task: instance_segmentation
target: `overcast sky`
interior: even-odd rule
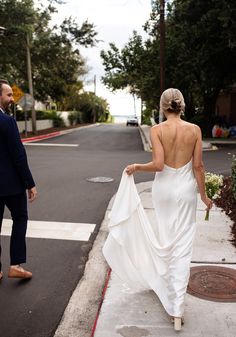
[[[83,22],[87,19],[90,23],[94,23],[96,31],[98,32],[97,40],[103,40],[96,47],[86,49],[81,47],[81,53],[87,60],[87,64],[90,69],[86,79],[91,81],[96,74],[96,94],[107,99],[110,105],[110,110],[113,115],[134,115],[134,103],[133,99],[130,95],[123,93],[112,94],[101,84],[100,79],[104,73],[102,63],[100,57],[100,51],[103,49],[107,50],[109,42],[114,42],[119,49],[124,46],[132,35],[133,30],[137,30],[139,33],[144,35],[142,27],[148,18],[151,10],[151,0],[65,0],[66,4],[58,6],[58,13],[54,16],[54,20],[58,21],[62,21],[64,17],[71,16],[77,20],[79,24]],[[140,102],[136,101],[136,111],[139,116],[140,113]],[[86,90],[94,90],[93,83]]]

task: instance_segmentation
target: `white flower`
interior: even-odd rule
[[[206,172],[205,175],[205,185],[207,196],[212,199],[212,198],[215,199],[218,197],[219,197],[220,192],[220,188],[223,184],[223,176],[208,172]]]

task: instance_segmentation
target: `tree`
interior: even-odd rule
[[[157,81],[158,79],[157,73],[159,72],[159,66],[157,62],[153,62],[158,58],[159,49],[154,48],[155,44],[150,39],[144,42],[141,36],[134,31],[133,35],[123,49],[119,50],[114,43],[110,43],[110,49],[107,51],[102,50],[101,55],[106,73],[102,80],[106,86],[110,88],[113,91],[127,88],[131,95],[136,95],[148,104],[155,108],[157,107],[158,90],[149,90],[158,87]]]
[[[33,0],[25,0],[21,2],[13,0],[3,0],[0,4],[0,25],[6,28],[6,32],[4,36],[1,36],[1,54],[0,56],[1,76],[8,78],[12,83],[17,78],[26,81],[27,76],[26,71],[26,50],[25,46],[26,40],[26,33],[29,33],[33,30],[34,22],[36,18],[36,14],[33,8]]]
[[[80,83],[79,76],[86,73],[85,64],[78,47],[82,45],[86,47],[93,46],[97,41],[95,38],[97,34],[94,29],[93,25],[86,21],[79,26],[72,18],[65,19],[60,26],[49,27],[49,23],[51,19],[51,14],[56,11],[54,4],[62,1],[53,0],[49,1],[49,5],[45,8],[41,3],[40,8],[35,8],[33,0],[1,0],[0,7],[0,26],[4,26],[7,30],[6,35],[1,37],[0,43],[5,47],[1,48],[0,61],[0,68],[1,76],[8,78],[10,82],[18,84],[23,90],[28,91],[28,83],[26,69],[26,55],[25,46],[27,33],[30,37],[30,46],[33,74],[33,80],[35,97],[42,100],[50,96],[59,103],[67,94],[68,84],[73,84]]]
[[[197,101],[198,106],[202,106],[206,123],[211,130],[211,121],[215,111],[216,100],[220,90],[227,90],[234,82],[236,78],[236,41],[234,31],[236,28],[236,5],[234,1],[208,0],[203,2],[199,0],[190,0],[186,1],[180,0],[175,0],[173,10],[168,19],[167,49],[172,49],[171,58],[168,62],[168,68],[171,80],[185,93],[189,92]]]
[[[197,108],[203,111],[205,121],[204,125],[208,127],[209,134],[215,112],[215,104],[220,90],[229,90],[236,79],[236,37],[234,33],[236,29],[236,4],[234,0],[174,0],[168,3],[166,14],[166,48],[165,52],[166,78],[165,87],[178,87],[184,94],[186,101],[186,118],[189,119],[196,115]],[[122,89],[128,86],[145,101],[147,107],[157,108],[159,99],[158,95],[159,87],[159,0],[154,0],[153,10],[148,21],[144,27],[150,38],[142,42],[140,36],[134,34],[132,38],[120,52],[114,43],[110,45],[110,50],[101,53],[106,72],[103,80],[106,85],[114,90]]]
[[[67,94],[62,100],[60,105],[59,110],[71,111],[75,110],[79,110],[80,94],[82,94],[83,88],[83,84],[78,82],[79,83],[73,84],[68,84],[66,89],[67,93]]]
[[[107,101],[103,98],[96,95],[92,92],[84,92],[82,86],[77,84],[75,85],[68,85],[67,95],[64,99],[61,107],[63,110],[81,112],[83,116],[79,116],[83,122],[89,123],[102,122],[107,122],[109,115],[109,105]],[[72,119],[76,116],[72,114]]]
[[[83,121],[88,123],[103,122],[107,121],[107,120],[109,116],[109,106],[106,100],[102,98],[97,96],[92,92],[84,92],[84,93],[78,96],[78,105],[74,107],[76,110],[81,111],[83,115],[82,116]]]

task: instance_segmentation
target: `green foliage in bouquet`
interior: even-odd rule
[[[211,199],[215,199],[219,197],[220,193],[220,189],[223,184],[223,176],[208,172],[206,172],[205,175],[205,187],[207,196]],[[205,220],[209,220],[209,210],[207,210],[206,213]]]

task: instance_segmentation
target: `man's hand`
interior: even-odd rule
[[[37,191],[36,187],[32,187],[34,188],[28,189],[28,198],[29,202],[32,202],[36,199],[37,195]]]

